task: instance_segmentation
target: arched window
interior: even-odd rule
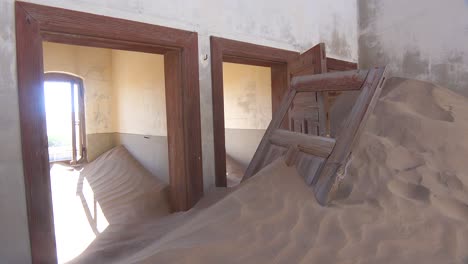
[[[86,160],[86,141],[83,80],[79,77],[70,74],[54,72],[45,73],[44,88],[47,130],[49,149],[49,162],[62,161],[69,161],[73,164]]]

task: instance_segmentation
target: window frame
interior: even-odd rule
[[[75,75],[67,73],[61,72],[44,72],[44,82],[66,82],[70,83],[72,87],[71,92],[71,101],[72,109],[71,113],[72,119],[72,159],[70,160],[70,164],[75,164],[82,163],[87,161],[86,129],[85,109],[84,102],[84,83],[83,79]],[[74,94],[75,85],[79,86],[78,87],[78,96],[79,122],[79,131],[76,131],[75,98],[74,99],[75,93]],[[77,150],[77,144],[76,140],[77,136],[77,133],[79,133],[79,144],[80,150],[78,154]],[[77,154],[81,155],[78,161],[77,159]]]

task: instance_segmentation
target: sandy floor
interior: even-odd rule
[[[313,195],[294,168],[286,167],[281,159],[276,161],[229,193],[220,192],[208,195],[196,208],[186,213],[175,214],[158,220],[147,217],[138,224],[111,224],[74,263],[362,263],[468,263],[468,131],[468,99],[428,83],[393,78],[388,81],[380,100],[353,154],[352,162],[332,204],[328,207],[320,207],[315,201]]]
[[[57,163],[51,166],[51,181],[53,201],[55,234],[56,238],[58,263],[64,263],[72,259],[81,254],[100,232],[104,231],[108,224],[107,220],[104,216],[98,203],[94,204],[94,193],[87,182],[85,181],[83,191],[77,195],[77,187],[80,175],[80,171],[62,164]],[[91,207],[89,213],[94,222],[89,222],[87,216],[85,209],[87,203]],[[83,203],[81,198],[84,198],[85,203]],[[96,204],[96,210],[93,209]]]
[[[73,259],[82,253],[96,237],[100,235],[109,225],[136,223],[145,218],[156,219],[169,214],[169,209],[167,193],[167,185],[155,178],[146,170],[122,147],[117,147],[101,156],[95,161],[82,168],[77,169],[61,164],[54,164],[51,168],[51,179],[55,232],[57,247],[58,263],[64,263]]]

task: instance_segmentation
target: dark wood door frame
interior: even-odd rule
[[[280,49],[243,42],[211,36],[210,40],[211,50],[212,99],[213,103],[213,121],[215,168],[215,182],[217,187],[227,187],[226,168],[225,135],[224,112],[223,77],[223,62],[228,62],[252,65],[258,66],[271,67],[272,103],[272,111],[275,112],[279,106],[282,98],[289,88],[289,83],[290,75],[288,72],[288,63],[299,56],[298,52]]]
[[[171,199],[173,209],[177,211],[189,209],[203,194],[200,123],[198,57],[198,46],[197,33],[103,16],[21,2],[15,2],[18,86],[22,151],[31,251],[33,263],[57,263],[56,254],[49,169],[43,86],[44,75],[42,42],[47,41],[88,46],[163,54],[165,63],[169,166]]]

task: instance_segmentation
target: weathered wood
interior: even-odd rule
[[[341,71],[345,71],[354,70],[358,68],[356,63],[340,60],[332,58],[327,58],[327,72]]]
[[[270,143],[288,148],[291,146],[297,146],[298,149],[305,153],[326,158],[329,156],[335,144],[335,139],[330,138],[311,135],[289,131],[281,129],[274,130],[269,139]]]
[[[297,159],[299,154],[299,149],[294,145],[293,145],[289,147],[285,155],[285,162],[288,167],[295,165]]]
[[[381,91],[384,80],[385,67],[372,69],[368,71],[353,71],[342,74],[322,74],[315,76],[303,76],[309,79],[314,78],[318,83],[327,85],[327,89],[339,91],[339,89],[349,89],[341,84],[346,83],[353,85],[353,89],[359,90],[360,94],[351,112],[343,125],[341,131],[336,140],[326,137],[315,136],[279,129],[279,125],[291,104],[297,99],[293,98],[304,93],[297,93],[293,87],[281,104],[280,111],[276,113],[255,154],[248,168],[243,180],[252,176],[274,159],[286,154],[285,159],[288,166],[296,166],[299,173],[311,187],[314,191],[317,201],[324,206],[328,201],[328,194],[336,178],[336,174],[342,172],[354,145],[365,125],[367,119],[374,107]],[[305,126],[304,120],[291,119],[295,126],[299,126],[302,133]],[[350,76],[353,82],[347,82]],[[338,87],[331,86],[336,84]]]
[[[18,77],[18,97],[21,133],[23,168],[28,218],[32,263],[53,263],[57,262],[50,180],[49,173],[48,144],[46,128],[46,122],[43,85],[42,41],[39,34],[40,30],[38,22],[17,2],[15,6],[16,22],[17,73]]]
[[[214,150],[215,162],[215,184],[219,187],[227,187],[226,167],[225,133],[224,114],[223,71],[222,62],[229,62],[259,66],[271,67],[272,110],[273,114],[278,109],[281,99],[289,87],[290,83],[288,72],[288,62],[300,55],[298,52],[291,51],[269,47],[238,41],[211,36],[210,40],[211,46],[211,67],[212,89],[213,117]]]
[[[365,70],[353,70],[351,71],[339,72],[335,72],[317,75],[310,75],[293,77],[291,87],[295,89],[299,92],[308,92],[331,91],[340,91],[359,90],[362,86],[369,71]]]
[[[385,77],[385,67],[371,69],[362,87],[361,92],[349,116],[342,127],[341,131],[337,137],[337,141],[333,150],[330,156],[325,163],[319,176],[313,184],[315,185],[314,190],[317,201],[324,206],[328,201],[328,194],[335,180],[337,171],[341,169],[351,152],[354,142],[358,139],[367,119],[376,103],[380,94]]]
[[[325,43],[320,43],[306,51],[296,58],[291,61],[289,65],[289,71],[292,76],[300,76],[305,75],[318,74],[326,72],[326,62]]]

